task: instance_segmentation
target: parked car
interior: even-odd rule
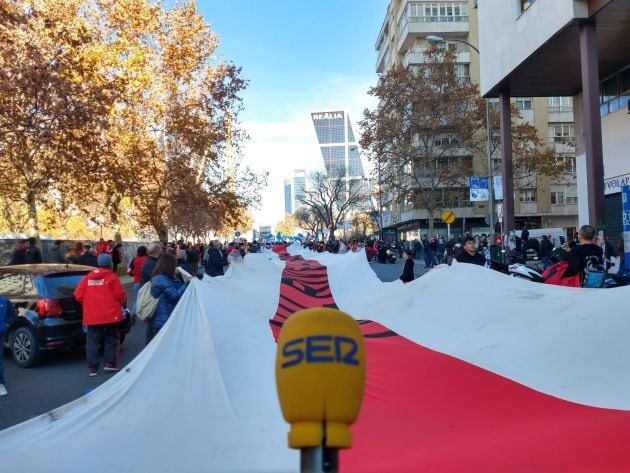
[[[48,350],[71,347],[86,344],[86,339],[82,324],[82,306],[75,299],[73,294],[80,280],[95,268],[73,264],[26,264],[24,265],[0,266],[0,294],[9,298],[16,308],[18,315],[16,322],[9,327],[5,339],[5,347],[9,348],[16,364],[21,367],[30,367],[40,361],[43,353]],[[133,324],[129,317],[121,325],[121,343]]]

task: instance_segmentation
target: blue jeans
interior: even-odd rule
[[[426,267],[432,267],[432,258],[431,254],[429,250],[425,250],[424,254],[425,266]]]
[[[132,314],[136,314],[136,305],[139,289],[140,291],[141,283],[134,283],[133,290],[133,302],[132,306],[131,311]]]
[[[5,334],[4,332],[0,332],[0,348],[2,348],[2,352],[0,354],[0,384],[5,384],[4,371],[4,366],[3,362],[4,354],[4,338]]]

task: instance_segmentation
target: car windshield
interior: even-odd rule
[[[40,275],[34,278],[33,284],[39,296],[47,298],[58,298],[56,299],[73,297],[73,294],[79,282],[87,273],[63,273],[59,274]]]

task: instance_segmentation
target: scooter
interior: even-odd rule
[[[388,249],[386,252],[386,261],[389,263],[395,264],[397,260],[397,258],[396,251],[393,249]]]
[[[520,263],[516,263],[508,265],[508,273],[512,276],[517,278],[526,279],[533,282],[543,283],[544,281],[540,272],[524,264]]]

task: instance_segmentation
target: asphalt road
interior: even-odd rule
[[[32,368],[21,368],[15,365],[8,350],[4,351],[5,376],[8,395],[0,398],[0,430],[24,421],[67,403],[89,392],[114,375],[100,371],[96,377],[89,377],[84,347],[76,347],[71,349],[46,352],[41,363]],[[121,347],[121,366],[127,365],[144,347],[145,324],[138,321],[126,338]],[[123,285],[130,300],[133,285],[129,282]]]
[[[89,377],[85,356],[85,347],[77,347],[72,349],[56,351],[46,353],[41,363],[33,368],[19,368],[14,364],[8,351],[4,353],[6,383],[9,394],[0,398],[0,430],[4,429],[42,414],[76,399],[89,392],[108,380],[113,374],[100,371],[96,377]],[[131,361],[144,347],[145,323],[138,321],[126,338],[121,348],[121,367]],[[370,267],[382,281],[392,281],[398,279],[404,267],[400,259],[394,264],[371,263]],[[416,260],[414,270],[417,277],[424,274],[424,263]],[[131,282],[125,277],[124,285],[130,300],[132,287]]]

